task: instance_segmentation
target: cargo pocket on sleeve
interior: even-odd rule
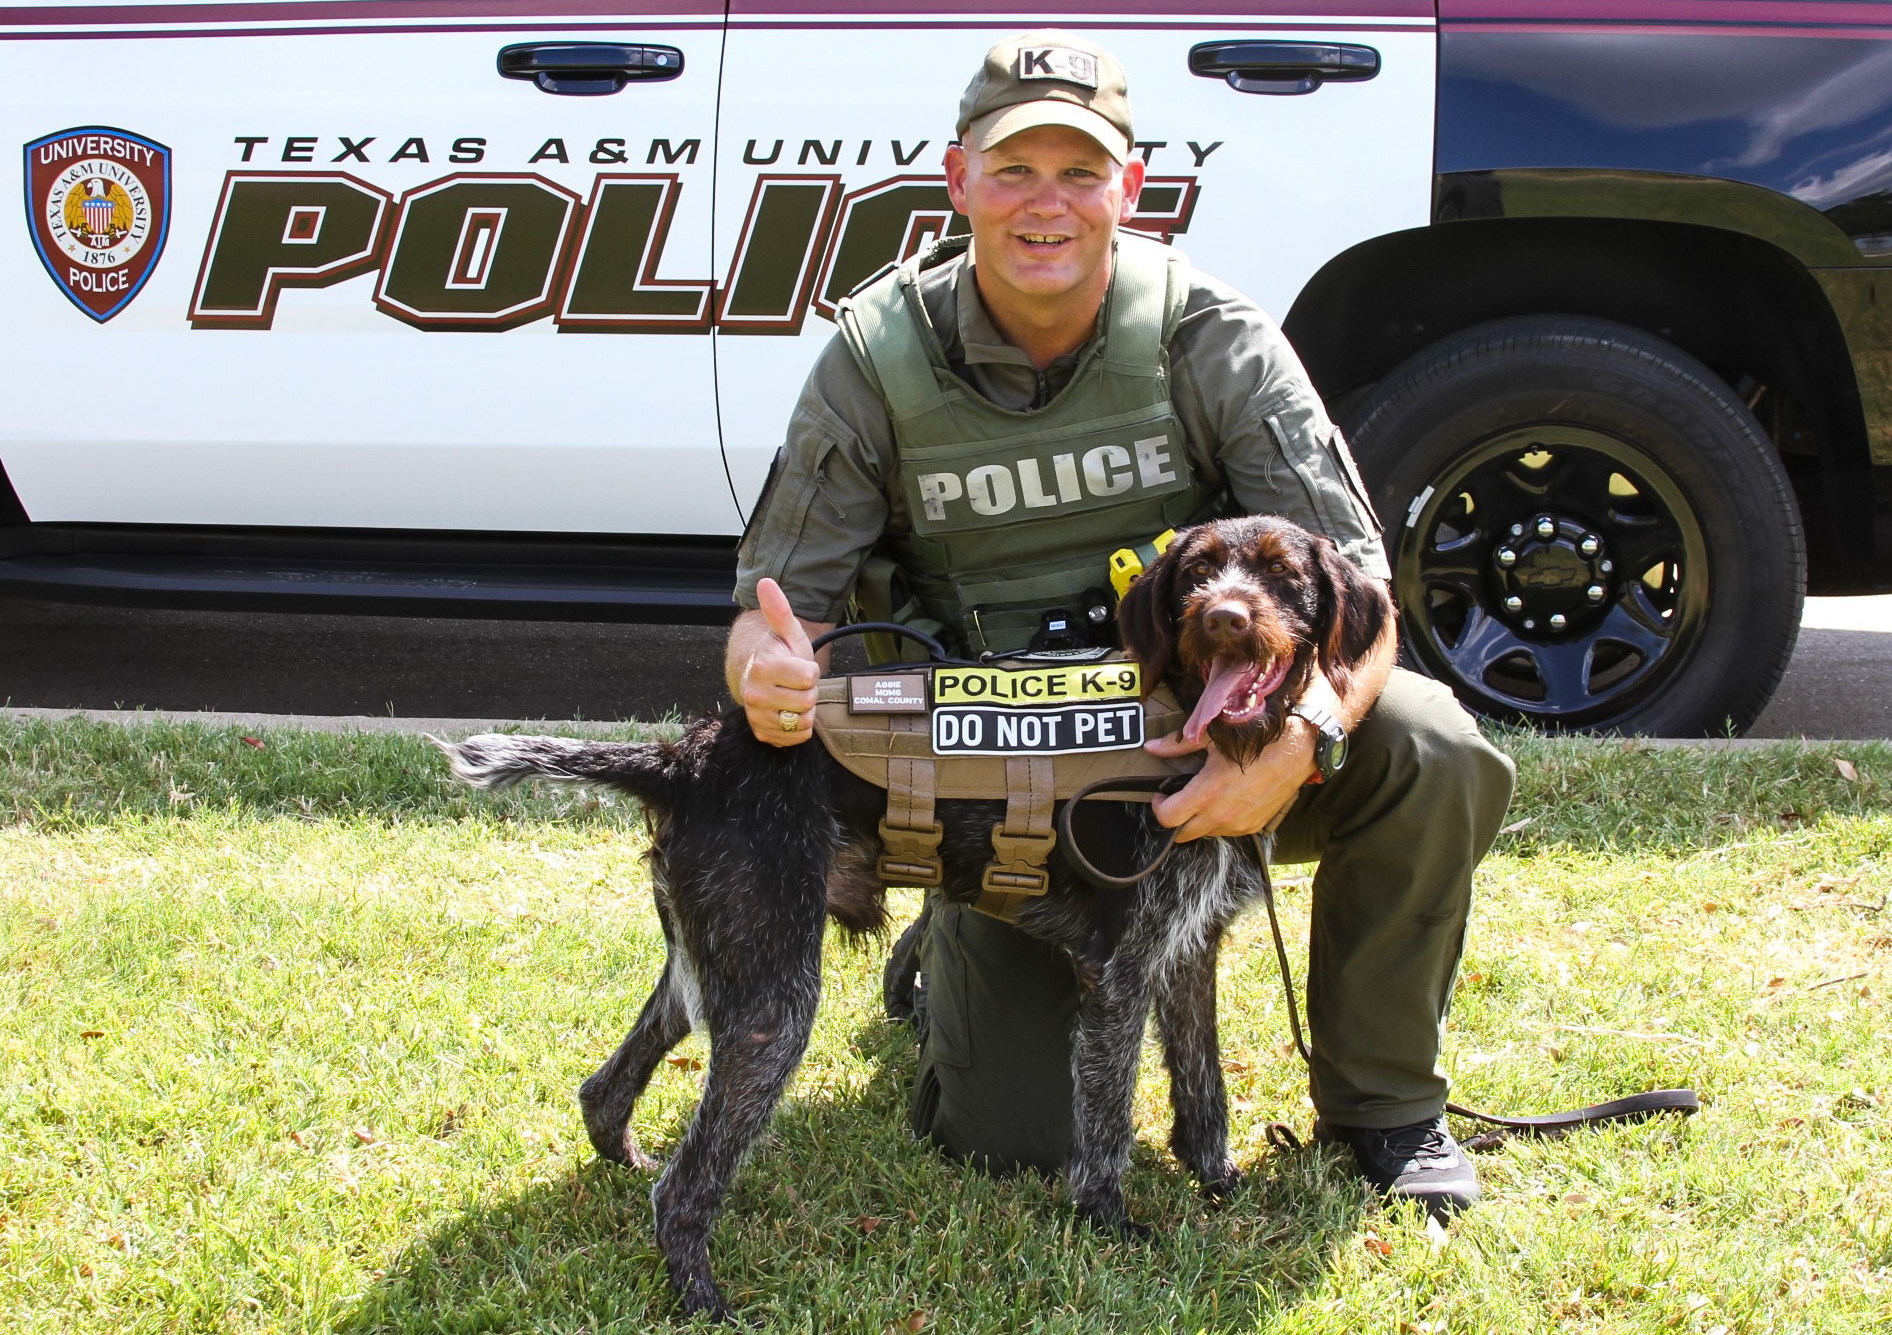
[[[778,578],[801,541],[812,505],[819,491],[826,462],[835,445],[831,439],[823,439],[810,466],[796,468],[788,458],[786,447],[779,449],[761,495],[750,518],[739,547],[739,565]]]
[[[1324,535],[1338,539],[1347,536],[1352,525],[1346,524],[1338,508],[1344,497],[1321,453],[1319,446],[1305,435],[1287,432],[1277,417],[1269,416],[1264,420],[1282,458],[1286,460],[1301,486],[1307,505],[1306,513],[1299,516],[1290,514],[1282,517],[1296,520]]]

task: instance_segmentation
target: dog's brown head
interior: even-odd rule
[[[1287,707],[1300,697],[1317,666],[1344,696],[1355,668],[1370,651],[1392,612],[1384,587],[1341,556],[1332,541],[1275,516],[1217,520],[1181,532],[1127,592],[1117,614],[1125,646],[1144,666],[1146,688],[1166,679],[1191,713],[1183,732],[1193,741],[1206,731],[1220,752],[1246,765],[1280,734]]]

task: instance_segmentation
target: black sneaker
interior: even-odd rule
[[[1351,1146],[1362,1175],[1386,1196],[1420,1201],[1436,1217],[1467,1209],[1479,1199],[1481,1193],[1473,1167],[1451,1135],[1442,1114],[1435,1119],[1398,1128],[1383,1129],[1350,1127],[1316,1121],[1313,1133],[1316,1142]]]

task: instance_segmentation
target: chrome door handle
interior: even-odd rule
[[[1380,70],[1380,53],[1374,48],[1359,44],[1241,40],[1200,43],[1189,50],[1189,71],[1200,77],[1225,78],[1230,87],[1247,94],[1295,95],[1313,92],[1327,82],[1353,82],[1374,78]]]
[[[507,78],[533,81],[542,92],[582,96],[615,94],[631,82],[672,80],[680,75],[685,64],[682,52],[674,47],[609,43],[535,42],[510,45],[499,50],[497,61],[498,73]]]

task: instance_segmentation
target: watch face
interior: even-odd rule
[[[1331,772],[1337,773],[1344,767],[1350,748],[1350,738],[1342,731],[1338,737],[1332,739],[1328,751],[1326,768]]]

